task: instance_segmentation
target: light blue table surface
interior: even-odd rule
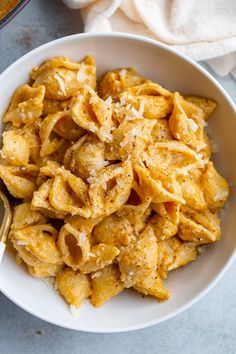
[[[146,329],[128,333],[116,334],[91,334],[66,330],[47,323],[33,317],[16,306],[0,293],[0,354],[75,354],[80,353],[87,354],[91,353],[102,354],[140,354],[163,353],[168,354],[172,353],[191,354],[236,354],[236,261],[223,278],[211,292],[185,312],[166,322]],[[30,4],[6,27],[0,31],[0,72],[28,51],[42,44],[54,39],[83,31],[83,27],[79,12],[69,10],[58,0],[31,0]],[[230,76],[222,78],[215,76],[236,102],[236,83]]]

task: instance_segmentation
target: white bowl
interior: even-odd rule
[[[0,289],[5,295],[19,306],[34,315],[51,323],[64,327],[79,330],[94,332],[119,332],[142,328],[159,323],[174,316],[187,308],[199,299],[213,287],[229,267],[235,257],[236,243],[236,215],[235,190],[232,189],[229,204],[225,211],[224,219],[222,223],[222,237],[220,242],[209,246],[196,262],[172,273],[166,282],[166,287],[172,292],[172,297],[168,302],[158,303],[155,299],[145,298],[131,291],[126,291],[114,298],[97,310],[87,302],[83,305],[78,318],[72,316],[68,306],[58,294],[41,280],[34,279],[21,267],[17,266],[14,257],[6,252],[0,267]],[[97,61],[99,75],[110,69],[129,66],[136,68],[141,74],[157,82],[172,91],[209,97],[218,103],[217,109],[210,121],[211,134],[218,145],[219,151],[215,158],[216,165],[221,173],[230,181],[236,183],[236,170],[234,162],[236,151],[236,141],[235,134],[236,130],[235,107],[229,96],[211,75],[190,59],[163,44],[141,37],[125,34],[114,34],[91,34],[75,35],[56,40],[40,47],[27,54],[10,66],[0,77],[0,114],[2,115],[8,104],[11,96],[16,87],[27,81],[29,72],[33,67],[54,56],[65,55],[75,60],[81,60],[86,54],[93,54]]]

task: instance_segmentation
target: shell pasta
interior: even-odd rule
[[[98,80],[96,74],[96,60],[90,55],[80,62],[73,61],[66,57],[51,58],[40,66],[33,68],[29,75],[29,82],[17,88],[2,119],[5,124],[2,147],[0,154],[0,177],[14,200],[14,212],[9,238],[15,248],[17,261],[26,265],[31,275],[37,278],[52,278],[59,293],[73,309],[80,307],[85,299],[90,298],[93,305],[98,307],[127,288],[132,288],[138,293],[156,298],[161,301],[169,299],[170,293],[165,287],[164,282],[170,272],[195,260],[202,245],[219,241],[221,234],[219,214],[229,196],[229,184],[217,171],[211,159],[211,146],[205,130],[207,120],[216,108],[216,104],[208,99],[192,96],[183,97],[179,92],[170,92],[159,84],[144,77],[131,68],[123,68],[110,71]]]

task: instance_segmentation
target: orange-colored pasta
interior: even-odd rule
[[[205,129],[205,121],[214,111],[216,104],[210,100],[193,96],[182,97],[180,93],[169,91],[157,83],[143,77],[131,68],[122,68],[107,72],[101,80],[97,82],[95,58],[89,56],[79,63],[65,57],[52,58],[30,72],[30,83],[18,87],[2,120],[7,124],[3,133],[3,145],[0,154],[0,177],[16,201],[13,220],[9,237],[17,252],[17,258],[26,264],[32,276],[40,278],[53,277],[60,294],[72,308],[81,306],[84,299],[91,297],[92,304],[97,308],[126,288],[133,287],[137,292],[167,301],[171,294],[165,289],[164,282],[170,271],[194,261],[202,244],[218,241],[221,234],[219,212],[226,202],[229,194],[228,182],[217,172],[211,158],[211,148]]]

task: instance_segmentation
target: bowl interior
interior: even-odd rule
[[[56,292],[42,281],[32,278],[24,268],[17,266],[13,256],[6,251],[0,269],[0,290],[17,304],[31,313],[50,322],[66,327],[80,330],[102,332],[111,332],[134,329],[160,322],[172,316],[187,307],[214,284],[232,260],[236,247],[236,224],[235,217],[236,213],[235,192],[233,187],[229,203],[224,213],[222,221],[222,239],[217,243],[207,247],[207,251],[202,254],[197,261],[185,268],[172,272],[165,284],[172,294],[172,298],[168,302],[157,303],[155,299],[143,298],[134,292],[126,291],[111,300],[101,308],[95,309],[87,302],[82,306],[78,318],[73,317],[68,307]],[[0,76],[0,86],[4,88],[0,95],[0,115],[2,115],[8,104],[12,93],[16,87],[27,81],[29,72],[33,66],[40,64],[47,59],[54,56],[65,55],[78,61],[88,54],[94,55],[97,61],[98,72],[99,76],[106,71],[114,68],[132,66],[143,75],[157,82],[172,91],[178,91],[184,94],[193,94],[207,97],[216,101],[219,106],[209,122],[210,134],[217,143],[219,151],[214,159],[218,169],[233,184],[236,180],[236,170],[234,162],[234,156],[236,149],[236,141],[235,136],[236,126],[235,111],[227,96],[216,82],[205,71],[189,61],[164,47],[147,40],[142,40],[131,36],[119,35],[76,35],[52,42],[31,52],[14,64]]]

